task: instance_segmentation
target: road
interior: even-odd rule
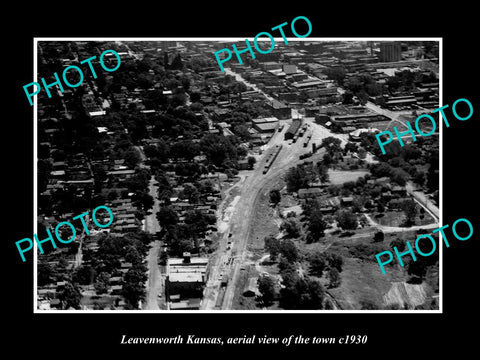
[[[370,214],[364,214],[368,221],[371,226],[375,227],[379,230],[383,231],[385,233],[392,233],[405,232],[414,230],[427,229],[435,229],[439,227],[439,224],[436,222],[430,224],[422,225],[417,225],[409,227],[400,227],[388,226],[379,224],[372,219],[369,215]]]
[[[438,221],[439,221],[440,212],[438,207],[421,191],[416,190],[415,185],[410,181],[406,183],[406,191],[411,195],[412,195],[419,205],[423,207],[426,211]]]
[[[244,79],[241,75],[234,72],[229,68],[225,68],[225,73],[228,75],[235,77],[236,80],[240,82],[243,82],[246,86],[250,87],[264,95],[267,100],[272,101],[274,100],[274,98],[264,92],[260,89],[254,84],[251,83]]]
[[[151,245],[147,259],[148,263],[148,278],[146,294],[146,301],[143,306],[147,310],[159,310],[158,297],[159,293],[163,295],[163,286],[164,280],[162,277],[158,263],[158,257],[161,250],[161,243],[159,240],[155,240]],[[156,195],[156,188],[153,175],[149,182],[149,193],[154,199],[154,204],[152,209],[149,214],[146,215],[144,223],[144,231],[151,234],[157,234],[161,229],[160,225],[156,217],[156,214],[159,210],[159,203],[158,198]]]
[[[391,119],[390,123],[388,125],[385,129],[391,128],[391,126],[395,121],[397,124],[397,128],[401,131],[403,128],[408,129],[405,120],[400,120],[399,117],[403,115],[407,115],[411,116],[414,110],[409,110],[393,111],[385,109],[368,101],[365,105],[365,107],[374,112],[385,116]],[[435,109],[420,108],[415,110],[418,114],[425,113],[429,113]],[[410,121],[412,128],[414,124]],[[398,127],[399,124],[402,127]]]
[[[159,252],[161,251],[161,241],[155,240],[149,245],[151,246],[147,257],[148,273],[148,280],[146,286],[146,300],[143,304],[143,309],[148,310],[160,310],[158,295],[161,294],[164,296],[164,281],[158,263]],[[149,193],[153,198],[154,202],[153,207],[145,217],[143,226],[143,230],[148,233],[155,235],[160,232],[161,228],[155,214],[159,211],[160,206],[157,194],[157,189],[154,176],[152,175],[148,185]],[[148,168],[148,166],[144,164],[146,157],[141,146],[135,146],[141,158],[140,167]]]
[[[76,268],[82,265],[83,257],[83,251],[82,253],[83,245],[83,241],[87,235],[85,231],[85,227],[88,228],[88,226],[90,222],[90,215],[87,215],[84,217],[86,226],[82,228],[82,231],[80,235],[79,247],[75,256],[74,264],[74,268]]]

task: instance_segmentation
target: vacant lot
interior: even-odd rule
[[[383,242],[373,243],[374,228],[368,227],[356,231],[352,236],[328,235],[316,243],[310,244],[299,243],[303,253],[306,255],[315,251],[329,252],[341,255],[343,259],[343,270],[341,274],[341,283],[339,287],[328,290],[342,309],[359,310],[363,308],[372,309],[383,309],[391,307],[398,300],[398,308],[403,308],[407,302],[412,305],[420,305],[418,300],[408,296],[400,299],[395,299],[390,292],[394,283],[404,283],[410,278],[405,270],[397,262],[387,266],[385,276],[381,271],[374,255],[385,250],[390,250],[390,243],[397,238],[406,241],[415,237],[415,231],[386,234]],[[431,301],[431,296],[438,292],[438,269],[431,266],[427,272],[426,280],[422,284],[422,293],[428,305]],[[308,269],[305,263],[304,269]]]
[[[387,211],[384,213],[377,213],[372,219],[380,225],[396,227],[403,227],[406,221],[406,217],[403,211]],[[437,221],[427,212],[420,214],[420,209],[421,207],[417,205],[417,216],[415,217],[414,226],[431,224]]]
[[[346,182],[352,181],[356,181],[359,178],[364,176],[370,172],[367,170],[350,170],[346,171],[338,170],[333,170],[329,169],[328,172],[329,178],[331,183],[335,185],[342,184]]]

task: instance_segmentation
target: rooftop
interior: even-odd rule
[[[201,283],[204,281],[204,277],[202,273],[169,273],[168,276],[169,282],[197,282]]]

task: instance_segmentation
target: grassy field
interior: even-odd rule
[[[403,211],[387,211],[382,214],[377,213],[372,217],[374,221],[382,225],[387,226],[400,227],[404,225],[406,220],[406,217]],[[415,217],[414,226],[431,224],[437,221],[426,211],[423,215],[423,220],[421,217],[420,211],[421,207],[417,203],[417,216]],[[377,216],[381,215],[383,216]]]
[[[390,250],[390,243],[398,238],[404,241],[415,239],[415,231],[408,231],[401,233],[385,234],[384,242],[372,243],[374,228],[367,227],[355,232],[352,236],[342,237],[341,234],[327,236],[317,243],[309,244],[301,244],[302,252],[306,255],[315,251],[324,251],[334,253],[342,256],[344,261],[341,277],[341,283],[339,287],[328,290],[343,310],[359,310],[368,304],[371,308],[378,309],[386,308],[385,297],[387,293],[391,294],[392,284],[407,281],[409,277],[405,270],[396,262],[386,266],[386,274],[382,273],[375,257],[377,253],[386,250]],[[438,268],[432,267],[428,270],[426,278],[422,285],[423,290],[430,298],[438,289]],[[398,299],[399,303],[402,303],[402,299]],[[325,285],[326,281],[322,279]]]
[[[335,185],[342,184],[346,182],[352,181],[356,181],[359,178],[364,176],[370,172],[367,170],[350,170],[346,171],[338,170],[333,170],[329,169],[328,172],[329,178],[331,183]]]

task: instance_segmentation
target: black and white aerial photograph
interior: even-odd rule
[[[140,2],[124,3],[13,3],[3,26],[2,211],[2,294],[6,334],[2,337],[6,354],[33,349],[35,358],[52,360],[67,356],[123,360],[174,357],[179,360],[202,359],[368,359],[392,354],[414,358],[440,358],[450,351],[474,353],[477,335],[469,324],[478,318],[470,295],[475,292],[479,249],[478,177],[476,173],[480,99],[478,95],[477,18],[472,5],[460,1],[445,7],[439,3],[293,2],[254,3]]]
[[[442,265],[438,250],[430,256],[412,256],[405,244],[429,233],[438,244],[439,234],[431,231],[440,227],[441,206],[440,135],[442,130],[427,121],[420,123],[425,136],[412,137],[409,128],[421,114],[431,114],[439,125],[439,113],[431,112],[440,107],[442,53],[440,38],[349,38],[332,40],[313,38],[277,40],[273,51],[251,55],[244,40],[224,38],[178,39],[170,38],[36,39],[36,81],[42,87],[35,99],[35,211],[38,239],[46,239],[48,227],[57,246],[45,241],[35,255],[35,312],[247,312],[427,312],[440,310]],[[392,135],[382,148],[376,135],[382,132]],[[232,58],[218,57],[214,54],[228,48]],[[236,57],[231,44],[244,51]],[[424,253],[430,252],[432,244],[426,243]],[[64,221],[74,225],[55,228]],[[270,43],[257,42],[266,50]],[[74,239],[66,244],[56,239]]]

